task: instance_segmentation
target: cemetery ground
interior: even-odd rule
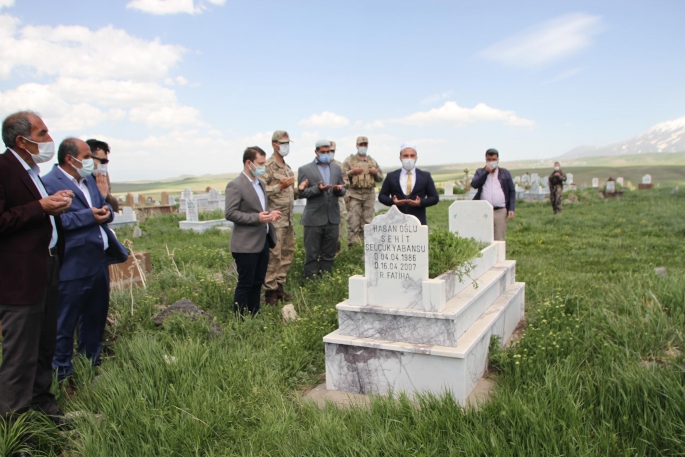
[[[662,189],[628,192],[619,199],[602,199],[591,188],[577,193],[581,203],[565,206],[561,216],[553,216],[549,203],[520,203],[507,232],[507,258],[517,260],[517,280],[526,283],[526,323],[519,341],[507,350],[491,349],[488,377],[496,383],[489,399],[478,407],[459,407],[450,396],[373,398],[370,404],[347,408],[320,407],[302,398],[303,393],[323,381],[324,357],[322,337],[337,328],[335,305],[347,297],[347,277],[363,273],[360,246],[341,252],[333,275],[315,283],[304,283],[300,278],[303,264],[302,229],[298,224],[295,259],[287,287],[300,318],[285,324],[278,308],[265,306],[259,317],[242,321],[231,314],[235,277],[229,270],[228,234],[212,230],[200,235],[178,230],[179,215],[157,215],[140,224],[145,236],[134,239],[135,250],[150,251],[153,270],[146,287],[114,293],[106,339],[115,351],[97,370],[78,362],[75,377],[77,393],[69,398],[64,390],[56,390],[63,410],[89,412],[77,418],[76,429],[68,439],[49,426],[29,425],[37,435],[41,451],[53,455],[118,456],[196,456],[261,455],[277,456],[518,455],[685,455],[685,373],[682,367],[685,324],[685,194]],[[175,316],[156,328],[151,317],[162,307],[185,297],[213,315],[213,321]],[[427,213],[432,231],[447,227],[448,202],[442,202]],[[22,423],[0,431],[0,446],[5,446],[21,432]],[[131,229],[122,229],[118,237],[131,239]],[[654,267],[666,267],[666,277],[655,274]]]

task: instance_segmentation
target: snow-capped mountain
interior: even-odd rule
[[[637,154],[659,152],[672,152],[685,151],[685,116],[678,119],[662,122],[653,126],[645,132],[631,139],[602,147],[590,146],[582,146],[574,148],[560,157],[564,158],[575,158],[591,156],[609,156],[631,154]]]

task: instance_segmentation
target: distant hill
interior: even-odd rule
[[[609,145],[604,147],[590,146],[578,146],[559,157],[563,159],[572,159],[584,157],[601,156],[614,156],[635,154],[673,152],[685,151],[685,116],[677,119],[663,122],[655,125],[643,133],[631,139]]]

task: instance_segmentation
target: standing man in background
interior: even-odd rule
[[[427,225],[426,218],[426,207],[438,204],[439,197],[430,173],[416,168],[417,154],[416,146],[409,143],[402,143],[400,153],[401,169],[389,173],[383,183],[379,196],[379,201],[387,206],[395,205],[402,213],[416,216],[420,221],[422,225]]]
[[[260,308],[261,289],[265,279],[269,261],[269,250],[277,245],[277,237],[272,222],[277,221],[281,214],[279,211],[270,211],[264,185],[258,178],[266,172],[266,154],[260,147],[255,146],[246,148],[243,155],[244,170],[240,175],[227,184],[225,191],[225,218],[234,223],[234,227],[229,247],[236,264],[238,275],[238,281],[234,296],[234,311],[243,315],[248,312],[253,316],[259,312]]]
[[[549,177],[549,181],[550,199],[554,214],[560,214],[562,211],[562,204],[563,184],[567,179],[565,173],[561,169],[559,162],[555,162],[553,170]]]
[[[340,197],[339,205],[340,207],[340,220],[338,237],[336,253],[336,257],[340,253],[342,245],[342,238],[344,226],[345,219],[344,212],[346,208],[345,199],[347,197]],[[331,164],[336,164],[342,169],[343,164],[335,159],[336,147],[336,141],[330,141],[330,152]],[[349,183],[343,174],[343,179],[347,188],[349,185]]]
[[[364,225],[371,223],[375,214],[375,184],[383,181],[383,173],[375,160],[367,155],[368,143],[368,138],[364,136],[359,136],[356,141],[357,153],[348,157],[343,164],[343,173],[349,182],[349,203],[347,221],[348,219],[348,246],[364,239]]]
[[[315,153],[316,157],[313,162],[299,168],[298,175],[299,190],[301,197],[308,200],[300,224],[304,226],[304,242],[306,253],[304,272],[305,279],[313,279],[317,275],[323,272],[331,273],[336,250],[340,217],[339,203],[340,197],[345,195],[345,186],[340,167],[335,164],[330,164],[330,142],[326,140],[319,140],[316,144]]]
[[[265,280],[265,302],[270,305],[277,305],[279,300],[292,300],[291,296],[285,292],[284,285],[293,259],[295,238],[292,214],[294,202],[294,185],[295,177],[293,171],[285,162],[284,157],[289,154],[290,139],[287,132],[278,130],[272,136],[272,145],[274,152],[266,163],[266,170],[263,176],[269,208],[281,212],[281,217],[272,224],[275,229],[278,241],[270,251],[269,262]]]
[[[94,163],[89,145],[84,141],[74,138],[66,138],[60,145],[58,152],[58,164],[42,179],[49,193],[64,191],[72,192],[75,196],[70,208],[60,216],[65,233],[65,257],[60,272],[57,332],[56,348],[52,364],[60,383],[73,374],[72,364],[74,333],[78,324],[78,354],[87,357],[95,367],[99,365],[110,299],[109,274],[109,264],[126,262],[129,254],[106,224],[113,220],[112,208],[106,203],[93,177]]]
[[[108,171],[110,147],[107,143],[96,139],[89,139],[86,142],[90,148],[92,157],[96,164],[94,175],[98,188],[104,197],[107,204],[112,208],[113,212],[118,213],[119,211],[119,204],[117,199],[111,193],[111,187],[110,176]]]
[[[50,197],[39,176],[40,170],[37,164],[51,161],[55,152],[54,143],[43,120],[35,112],[23,111],[9,115],[2,124],[2,139],[7,148],[0,156],[0,320],[2,324],[2,363],[0,367],[0,420],[34,409],[46,413],[58,426],[65,423],[64,417],[51,390],[52,380],[52,361],[55,348],[60,261],[64,256],[64,236],[59,216],[71,206],[73,196],[72,192],[60,192]]]
[[[498,166],[499,158],[499,152],[495,149],[488,149],[485,154],[486,166],[476,170],[470,186],[478,190],[473,200],[487,200],[493,207],[494,240],[499,241],[505,241],[507,222],[507,216],[512,220],[514,216],[516,197],[515,186],[513,180],[509,171]]]

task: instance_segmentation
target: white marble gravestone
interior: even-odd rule
[[[367,282],[367,305],[391,305],[395,308],[404,308],[415,307],[422,302],[423,281],[428,279],[428,227],[422,225],[416,217],[402,213],[393,205],[388,212],[374,218],[371,224],[367,224],[364,229],[365,267],[365,278]]]
[[[530,193],[539,193],[540,191],[540,185],[538,181],[533,181],[531,185]]]
[[[488,243],[492,243],[494,239],[493,206],[485,200],[473,200],[471,201],[455,201],[449,208],[449,230],[464,238],[474,238],[478,241]]]
[[[515,176],[514,181],[516,185],[521,184],[521,176]]]
[[[446,182],[445,185],[444,191],[444,195],[454,195],[453,193],[454,183],[452,182]]]
[[[605,192],[610,193],[614,193],[616,192],[615,183],[614,181],[607,181],[606,184],[605,188]]]
[[[531,176],[527,173],[521,177],[521,183],[525,185],[525,184],[529,184],[531,180],[530,177]]]
[[[620,185],[622,188],[624,185],[624,179],[623,177],[619,177],[616,179],[616,183]]]
[[[539,182],[540,180],[539,174],[537,173],[532,173],[531,178],[531,182]]]
[[[647,174],[643,176],[642,180],[642,184],[643,184],[647,185],[652,184],[652,178],[650,174]]]
[[[598,188],[599,186],[599,179],[597,178],[593,178],[592,181],[592,187],[594,188]]]
[[[171,196],[169,196],[169,204],[173,206],[174,205],[176,204],[176,200],[175,197]]]
[[[186,221],[191,222],[195,222],[199,221],[198,209],[196,201],[193,199],[187,199],[186,202]]]
[[[569,185],[574,184],[574,177],[572,173],[566,173],[567,180],[564,182]]]

